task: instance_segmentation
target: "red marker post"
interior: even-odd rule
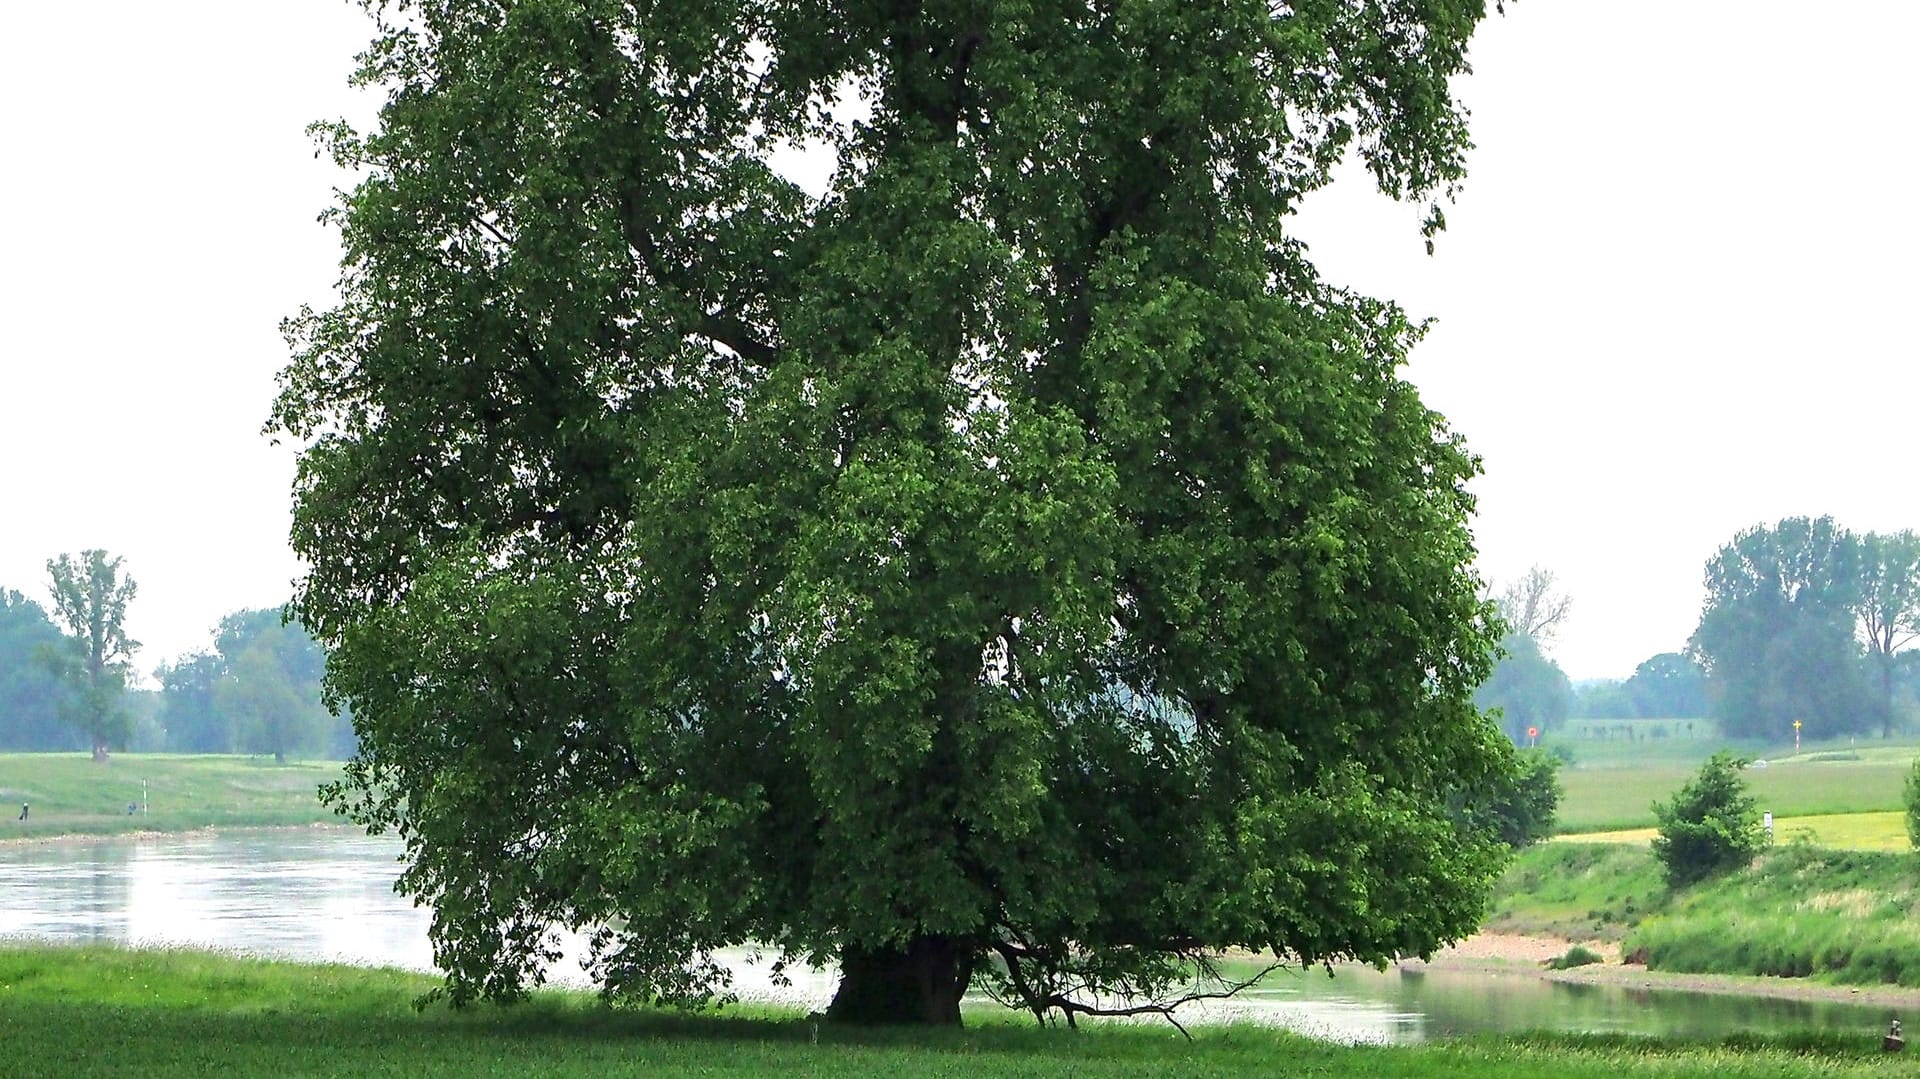
[[[1529,747],[1534,746],[1539,732],[1537,726],[1531,726],[1527,729],[1527,733],[1529,740]]]

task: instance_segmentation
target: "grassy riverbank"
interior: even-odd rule
[[[1669,894],[1654,856],[1643,845],[1551,843],[1522,852],[1497,887],[1487,924],[1490,929],[1620,941],[1624,953],[1645,952],[1649,969],[1670,972],[1817,978],[1835,984],[1920,986],[1920,861],[1910,853],[1834,850],[1798,843],[1773,848],[1747,869]]]
[[[1191,1043],[1164,1026],[1106,1026],[1080,1032],[1042,1030],[1011,1016],[978,1019],[965,1031],[845,1030],[766,1010],[704,1015],[606,1010],[587,994],[545,993],[515,1009],[415,1010],[410,1003],[432,980],[394,972],[293,965],[183,953],[41,947],[0,950],[0,1076],[137,1076],[147,1079],[208,1075],[511,1076],[517,1079],[582,1076],[732,1075],[1051,1076],[1361,1075],[1412,1078],[1490,1075],[1575,1079],[1630,1076],[1862,1076],[1920,1072],[1920,1058],[1892,1062],[1877,1052],[1870,1039],[1821,1036],[1707,1046],[1589,1038],[1490,1039],[1403,1048],[1342,1047],[1246,1026],[1196,1031]]]
[[[184,831],[202,828],[292,826],[339,820],[317,800],[317,786],[341,776],[339,762],[273,764],[271,758],[203,755],[117,754],[104,762],[94,762],[87,753],[63,754],[0,754],[0,840],[75,834],[113,834],[140,831]],[[32,807],[26,821],[16,819],[23,801]]]

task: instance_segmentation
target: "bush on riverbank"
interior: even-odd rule
[[[1263,1076],[1366,1075],[1394,1079],[1481,1075],[1534,1079],[1710,1076],[1749,1079],[1806,1075],[1878,1077],[1886,1066],[1874,1039],[1811,1034],[1704,1045],[1609,1037],[1482,1039],[1399,1048],[1341,1046],[1248,1026],[1197,1029],[1191,1042],[1164,1025],[1099,1024],[1081,1032],[1037,1028],[1004,1016],[959,1030],[852,1029],[815,1025],[796,1013],[738,1009],[723,1016],[603,1007],[588,993],[540,992],[524,1006],[413,1010],[410,1001],[436,979],[394,972],[290,964],[177,952],[128,951],[111,948],[0,948],[0,1029],[8,1034],[0,1075],[183,1077],[322,1074],[409,1077],[738,1076],[888,1075],[898,1079],[938,1076]]]
[[[1751,868],[1681,893],[1657,917],[1645,920],[1627,937],[1628,950],[1645,949],[1650,968],[1668,971],[1802,977],[1811,975],[1846,984],[1920,984],[1920,870],[1909,855],[1878,852],[1836,851],[1795,844],[1764,854]]]

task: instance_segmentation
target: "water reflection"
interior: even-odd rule
[[[329,831],[104,840],[0,847],[0,936],[224,949],[251,954],[432,970],[428,912],[391,891],[402,848],[397,841]],[[1552,984],[1524,972],[1338,969],[1332,978],[1320,970],[1275,972],[1257,987],[1229,1000],[1203,1002],[1181,1012],[1183,1022],[1258,1022],[1344,1042],[1413,1042],[1471,1033],[1539,1030],[1637,1033],[1684,1037],[1716,1037],[1742,1031],[1838,1028],[1875,1033],[1885,1028],[1886,1010],[1844,1004],[1706,995],[1624,987]],[[813,1009],[825,1006],[838,980],[834,971],[789,970],[790,985],[774,983],[770,957],[734,948],[723,953],[741,997]],[[568,938],[551,980],[582,985],[580,940]]]

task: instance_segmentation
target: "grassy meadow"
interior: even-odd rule
[[[1724,747],[1767,763],[1747,769],[1744,776],[1763,809],[1806,830],[1818,842],[1861,842],[1877,848],[1896,837],[1904,844],[1903,828],[1888,832],[1883,821],[1846,823],[1831,819],[1856,814],[1888,814],[1901,810],[1904,781],[1920,746],[1915,740],[1846,739],[1804,745],[1796,755],[1791,744],[1740,744],[1721,739],[1707,720],[1570,721],[1542,743],[1572,756],[1572,763],[1559,774],[1564,792],[1555,828],[1561,834],[1618,833],[1655,827],[1651,804],[1669,799],[1711,753]],[[1784,840],[1788,834],[1777,825],[1776,836]],[[1611,838],[1637,840],[1645,836],[1615,836]]]
[[[551,1077],[602,1076],[967,1076],[1376,1076],[1388,1079],[1497,1075],[1527,1079],[1714,1076],[1745,1077],[1920,1075],[1920,1058],[1890,1061],[1867,1039],[1823,1035],[1702,1045],[1600,1037],[1484,1039],[1396,1048],[1340,1046],[1244,1025],[1196,1030],[1191,1042],[1164,1025],[1100,1025],[1081,1030],[1042,1029],[1014,1015],[971,1020],[964,1031],[842,1029],[780,1011],[733,1009],[719,1015],[608,1009],[587,993],[541,992],[525,1005],[454,1010],[413,1005],[432,979],[389,971],[295,965],[199,954],[102,948],[0,947],[0,1076],[140,1077],[237,1076]]]
[[[157,754],[116,754],[101,763],[82,753],[0,754],[0,840],[68,834],[111,834],[142,830],[179,831],[210,827],[292,826],[339,820],[317,800],[317,786],[339,778],[343,766],[337,762],[273,764],[271,757]],[[31,806],[27,821],[17,820],[22,802]],[[138,808],[129,816],[129,803]]]

